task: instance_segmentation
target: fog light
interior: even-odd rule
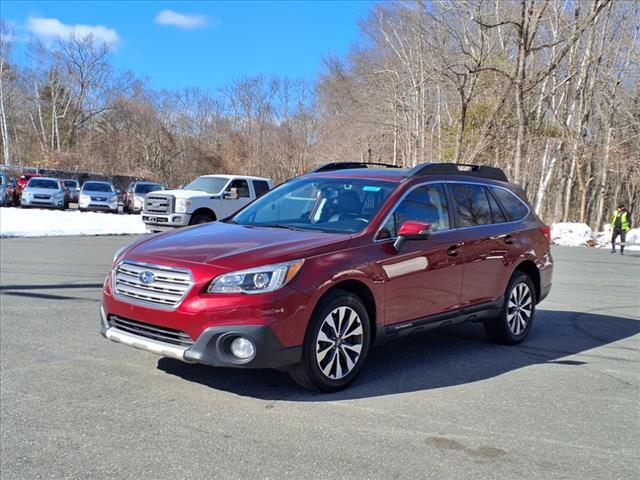
[[[251,358],[255,353],[255,347],[252,341],[247,338],[243,337],[237,337],[231,342],[230,349],[232,354],[239,359],[244,360]]]

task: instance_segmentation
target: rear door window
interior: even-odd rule
[[[528,212],[528,207],[515,195],[506,189],[494,187],[490,187],[492,192],[496,197],[498,201],[502,206],[509,221],[518,221],[524,219]]]
[[[255,192],[256,197],[260,197],[260,196],[269,191],[269,184],[265,181],[257,180],[253,180],[253,184]]]
[[[377,237],[378,239],[391,238],[396,237],[400,226],[405,222],[411,220],[425,222],[431,224],[432,232],[450,229],[448,208],[444,188],[442,184],[430,184],[418,187],[411,191],[396,208],[394,212],[382,227]]]
[[[493,223],[490,205],[483,186],[474,184],[459,184],[453,183],[449,185],[453,197],[455,209],[460,227],[464,227],[485,225]]]

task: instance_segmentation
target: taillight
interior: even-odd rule
[[[549,243],[551,243],[551,228],[549,225],[545,225],[541,227],[540,228],[541,232],[542,232]]]

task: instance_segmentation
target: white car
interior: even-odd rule
[[[34,177],[29,180],[27,185],[24,189],[21,196],[21,207],[25,208],[34,207],[50,207],[64,210],[67,206],[65,203],[65,190],[60,180],[56,178],[38,177]]]
[[[106,211],[118,214],[118,198],[116,190],[110,182],[98,181],[86,181],[80,190],[78,204],[80,211],[86,211],[90,210],[97,211]]]
[[[198,178],[181,189],[149,193],[145,198],[145,205],[142,214],[142,220],[151,231],[157,232],[179,227],[210,222],[228,217],[255,199],[273,188],[273,184],[270,179],[259,177],[228,175],[206,175]]]

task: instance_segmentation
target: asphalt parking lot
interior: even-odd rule
[[[299,389],[283,372],[218,369],[184,364],[103,340],[98,331],[98,309],[102,283],[116,248],[136,238],[123,236],[0,240],[0,463],[2,480],[51,478],[176,479],[250,478],[457,479],[565,479],[640,479],[640,254],[612,255],[601,249],[555,248],[556,268],[552,295],[540,305],[532,336],[519,347],[497,346],[486,341],[480,325],[466,325],[408,338],[374,349],[362,375],[352,388],[336,394],[315,394]]]

